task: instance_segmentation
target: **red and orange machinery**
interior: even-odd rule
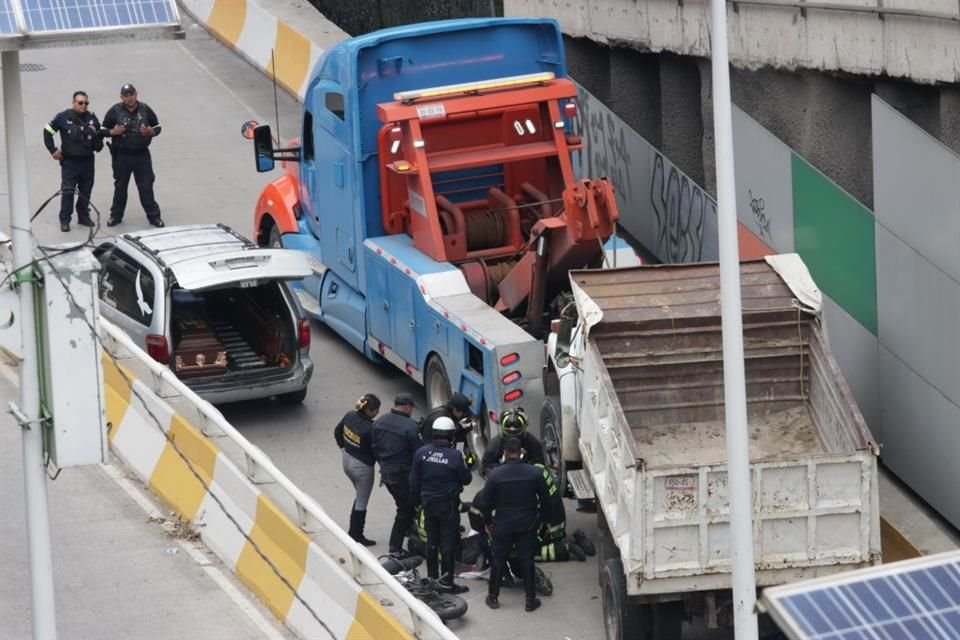
[[[462,271],[473,294],[511,316],[524,309],[528,331],[539,337],[546,302],[567,284],[568,269],[601,265],[604,254],[603,244],[614,232],[619,215],[612,185],[606,178],[576,180],[569,153],[582,147],[579,137],[567,132],[565,121],[576,114],[576,87],[571,81],[548,72],[484,82],[459,84],[396,94],[395,101],[378,105],[378,118],[384,123],[378,137],[383,226],[389,234],[409,233],[417,249],[437,262],[453,263]]]

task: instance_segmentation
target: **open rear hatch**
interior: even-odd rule
[[[279,280],[283,281],[298,280],[309,276],[312,272],[305,253],[286,249],[256,248],[247,248],[216,253],[211,255],[188,258],[168,265],[181,288],[192,291],[200,291],[233,286],[244,288],[255,287],[263,283]]]

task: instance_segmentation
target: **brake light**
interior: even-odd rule
[[[146,336],[146,345],[148,355],[156,361],[166,365],[169,364],[169,353],[168,344],[165,336],[159,335],[151,334]]]
[[[514,401],[518,399],[523,395],[523,391],[519,389],[515,389],[507,393],[503,397],[505,402],[510,402]]]
[[[489,411],[488,414],[491,423],[496,424],[498,423],[498,417],[497,413],[493,411]]]
[[[512,353],[501,357],[500,362],[501,365],[504,366],[512,364],[519,360],[519,355],[516,353]]]
[[[302,349],[309,349],[311,340],[311,329],[309,319],[305,318],[301,318],[299,321],[299,347]]]
[[[521,372],[515,371],[503,376],[502,380],[503,384],[510,384],[517,381],[521,378]]]
[[[577,104],[573,101],[569,101],[564,104],[564,115],[569,118],[571,118],[575,116],[577,112]]]

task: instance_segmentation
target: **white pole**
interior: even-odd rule
[[[43,456],[43,425],[39,422],[40,406],[39,373],[33,278],[36,271],[29,267],[17,272],[16,280],[20,283],[20,317],[23,351],[20,366],[20,410],[28,424],[21,424],[28,541],[31,579],[33,639],[38,640],[57,640],[56,622],[46,479]],[[27,188],[27,166],[25,148],[24,123],[19,66],[19,51],[1,52],[3,103],[6,133],[6,148],[13,262],[14,270],[33,262],[33,244]]]
[[[753,547],[752,498],[747,422],[740,281],[736,207],[732,120],[727,39],[726,0],[712,0],[712,76],[718,206],[718,218],[724,375],[725,416],[730,504],[733,593],[735,636],[738,640],[756,640],[758,636],[757,620],[754,611],[756,596]]]

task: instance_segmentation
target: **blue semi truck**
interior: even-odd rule
[[[570,303],[568,269],[603,266],[616,252],[622,265],[638,262],[631,249],[616,244],[617,207],[610,182],[576,178],[570,155],[583,146],[569,126],[576,111],[576,87],[567,76],[561,32],[553,20],[509,18],[442,21],[392,28],[345,40],[330,48],[317,63],[305,95],[300,138],[278,149],[267,125],[252,127],[258,171],[268,171],[281,159],[287,172],[266,186],[256,205],[254,227],[258,243],[305,251],[313,272],[294,288],[304,308],[372,360],[389,362],[424,386],[430,407],[444,403],[454,390],[470,397],[478,423],[467,444],[481,456],[503,410],[523,408],[531,424],[541,423],[548,463],[560,476],[564,460],[579,460],[576,442],[562,443],[555,405],[545,402],[545,388],[552,385],[543,341],[551,319]]]

